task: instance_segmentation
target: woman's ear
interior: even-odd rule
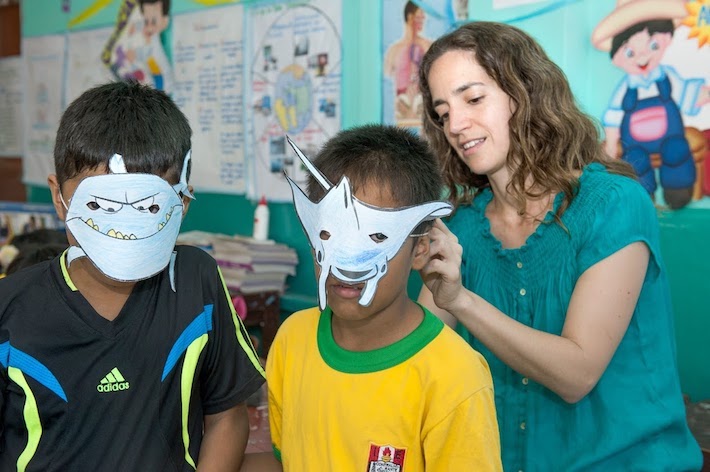
[[[429,259],[430,240],[428,235],[424,235],[419,237],[415,240],[414,255],[412,265],[412,269],[417,271],[422,269]]]

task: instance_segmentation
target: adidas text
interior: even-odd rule
[[[129,382],[116,382],[118,383],[102,384],[97,385],[97,390],[104,393],[107,392],[112,392],[121,390],[125,390],[129,389]]]

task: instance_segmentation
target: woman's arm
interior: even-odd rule
[[[644,243],[636,242],[625,247],[594,265],[584,272],[577,282],[571,298],[562,332],[559,336],[537,330],[517,322],[474,293],[463,287],[460,279],[461,249],[456,238],[443,223],[437,220],[429,235],[431,239],[430,260],[421,271],[425,284],[419,299],[427,308],[436,306],[435,313],[441,316],[448,312],[460,322],[481,342],[511,368],[545,386],[570,403],[578,402],[595,386],[611,359],[627,329],[639,297],[649,260],[649,249]]]
[[[201,446],[197,468],[197,472],[205,472],[226,471],[233,472],[239,470],[243,459],[249,433],[249,425],[247,409],[245,404],[241,403],[230,409],[213,415],[204,415],[204,435]]]

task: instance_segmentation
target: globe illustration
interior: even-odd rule
[[[281,70],[275,83],[274,101],[273,110],[279,124],[285,132],[295,134],[301,132],[311,120],[312,110],[312,89],[309,76],[304,69],[296,64],[292,64]]]

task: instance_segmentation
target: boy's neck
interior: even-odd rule
[[[359,352],[374,350],[388,346],[404,338],[415,330],[422,322],[424,313],[421,307],[404,294],[382,310],[363,320],[345,320],[340,318],[334,313],[331,320],[333,338],[336,344],[346,350]]]
[[[107,278],[86,258],[80,258],[73,261],[68,268],[70,278],[78,290],[100,316],[110,321],[114,320],[119,314],[135,286],[135,282],[118,282]]]

